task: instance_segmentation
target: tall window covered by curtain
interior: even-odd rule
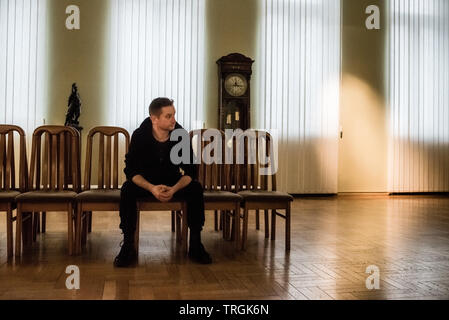
[[[0,0],[0,123],[18,125],[24,129],[28,136],[31,136],[35,127],[42,124],[44,114],[45,98],[47,94],[46,89],[46,68],[45,64],[46,58],[46,19],[47,5],[46,0]]]
[[[259,46],[255,66],[258,70],[258,83],[256,104],[257,108],[257,126],[266,129],[273,129],[278,139],[279,157],[278,188],[293,193],[337,193],[338,129],[340,64],[340,1],[336,0],[263,0],[261,6],[259,33]]]
[[[109,52],[109,101],[108,108],[109,124],[121,126],[132,132],[148,114],[148,107],[152,99],[161,96],[166,96],[174,99],[177,112],[177,119],[187,130],[202,126],[203,119],[204,39],[204,0],[111,0]]]
[[[389,82],[389,119],[390,137],[389,160],[389,187],[392,192],[432,192],[449,191],[449,2],[445,0],[406,0],[389,0]]]

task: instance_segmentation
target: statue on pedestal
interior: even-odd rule
[[[80,116],[81,103],[80,98],[76,84],[77,83],[73,83],[72,86],[72,91],[70,97],[69,95],[68,104],[68,110],[66,114],[65,125],[66,126],[70,126],[75,128],[81,131],[83,128],[79,126],[79,122],[78,119]]]

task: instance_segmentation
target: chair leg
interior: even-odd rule
[[[181,231],[182,227],[181,225],[182,223],[182,210],[178,210],[177,212],[176,210],[176,226],[179,230],[179,239],[181,239],[182,235],[182,229]]]
[[[35,225],[34,229],[33,229],[36,234],[41,233],[41,216],[40,212],[36,212],[33,214],[34,218],[33,220]],[[35,237],[33,237],[33,240],[35,240]]]
[[[44,233],[46,232],[46,212],[42,212],[42,219],[41,228],[41,232]]]
[[[222,223],[221,227],[222,229],[222,233],[223,239],[227,239],[227,229],[228,231],[227,224],[227,216],[225,211],[220,210],[220,214],[222,217]]]
[[[91,233],[92,231],[92,211],[89,211],[88,214],[88,232]]]
[[[15,256],[20,258],[21,254],[22,234],[22,219],[21,204],[19,203],[17,204],[16,221],[16,237],[15,242],[16,240],[15,251]]]
[[[264,214],[265,230],[265,238],[269,239],[269,223],[268,210],[264,210]]]
[[[234,213],[234,238],[236,250],[239,250],[240,244],[240,203],[238,202],[237,201]]]
[[[171,231],[174,232],[175,232],[176,229],[175,226],[176,212],[175,211],[171,211]]]
[[[242,250],[245,250],[246,248],[247,235],[248,227],[248,209],[246,205],[246,203],[244,208],[243,223],[242,240]]]
[[[33,212],[31,217],[32,219],[32,241],[35,242],[36,242],[37,238],[37,233],[39,233],[40,229],[40,222],[39,224],[40,217],[40,213],[38,212]]]
[[[217,231],[218,231],[218,213],[216,209],[214,212],[214,230]]]
[[[138,257],[139,250],[139,246],[140,228],[140,210],[137,210],[136,228],[135,233],[135,238],[134,240],[136,253]]]
[[[291,223],[291,202],[288,202],[287,208],[286,210],[285,235],[285,250],[288,251],[290,250],[290,241]]]
[[[82,214],[82,207],[80,203],[79,202],[76,206],[75,228],[75,251],[77,255],[81,254],[81,236],[82,230],[85,228],[82,228],[81,218]]]
[[[81,248],[85,245],[86,245],[87,242],[88,226],[89,212],[82,212],[81,210],[81,223],[82,227],[81,232]]]
[[[223,230],[223,227],[224,217],[223,213],[220,209],[219,214],[219,230]]]
[[[184,201],[182,204],[182,249],[184,253],[187,253],[188,247],[188,226],[187,213],[188,215],[187,205]]]
[[[255,216],[256,220],[256,230],[260,230],[260,220],[259,215],[259,211],[257,208]]]
[[[73,247],[73,210],[72,204],[70,201],[67,206],[67,215],[68,221],[67,219],[68,225],[68,249],[69,255],[73,255],[74,248]]]
[[[25,212],[27,213],[22,213],[22,231],[23,245],[29,246],[32,242],[33,236],[33,213],[31,212]]]
[[[223,212],[225,212],[226,220],[227,218],[226,222],[227,232],[226,230],[227,239],[230,240],[232,236],[232,228],[233,224],[231,220],[231,216],[229,211],[228,212],[227,210]]]
[[[276,236],[276,210],[272,210],[272,218],[271,235],[271,240],[275,240]]]
[[[181,216],[179,216],[183,213],[179,211],[175,211],[176,221],[175,220],[176,226],[176,236],[177,242],[182,243],[182,238],[181,221]]]
[[[7,257],[9,258],[13,256],[13,221],[11,204],[8,204],[6,219],[7,231]]]
[[[231,228],[230,235],[230,240],[233,241],[235,240],[235,215],[232,214],[232,211],[226,211],[226,215],[227,213],[230,217],[230,224]]]
[[[27,232],[28,230],[27,222],[28,220],[28,213],[24,212],[22,212],[22,245],[23,247],[27,246],[28,242]]]

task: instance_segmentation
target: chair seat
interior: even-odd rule
[[[163,203],[157,199],[153,196],[152,195],[150,196],[137,198],[137,202],[144,202],[159,203]],[[178,199],[174,197],[169,201],[167,203],[180,202],[184,201],[182,199]]]
[[[204,191],[204,198],[205,202],[219,202],[224,201],[235,202],[239,202],[243,200],[243,198],[239,195],[238,194],[227,191]]]
[[[17,202],[33,202],[37,201],[48,202],[65,202],[74,200],[77,194],[76,192],[66,190],[58,191],[53,190],[49,191],[40,190],[38,191],[34,191],[23,193],[17,196],[16,199]]]
[[[12,191],[0,191],[0,202],[14,202],[15,198],[20,194],[20,192],[11,190]]]
[[[153,196],[149,196],[145,197],[137,198],[137,205],[139,210],[146,211],[162,211],[171,210],[169,211],[178,210],[182,210],[182,205],[184,201],[185,200],[174,198],[167,202],[162,202],[157,199]]]
[[[80,193],[76,196],[76,200],[78,201],[89,202],[120,202],[120,192],[122,192],[118,189],[93,189],[95,190],[90,190],[84,191]]]
[[[284,192],[276,191],[271,191],[260,190],[256,191],[242,191],[237,193],[242,196],[244,201],[261,201],[265,202],[276,201],[293,201],[293,197],[289,194]]]

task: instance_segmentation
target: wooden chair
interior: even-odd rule
[[[7,257],[9,258],[13,256],[13,223],[16,219],[13,215],[13,211],[16,207],[15,199],[19,194],[27,191],[28,185],[27,163],[26,150],[26,138],[23,129],[14,125],[0,125],[0,211],[6,211],[7,243]],[[19,136],[19,184],[17,188],[16,184],[15,157],[14,132],[16,132]],[[28,214],[27,219],[32,218]]]
[[[245,164],[236,164],[235,177],[236,184],[235,189],[243,198],[243,220],[242,243],[242,249],[246,249],[246,244],[248,228],[248,214],[249,210],[256,210],[256,223],[258,220],[258,210],[264,210],[265,216],[265,235],[268,239],[268,210],[271,210],[271,240],[275,240],[276,234],[276,215],[285,219],[285,250],[290,250],[291,210],[291,204],[293,197],[287,193],[276,190],[276,174],[273,170],[276,166],[274,154],[272,152],[273,141],[271,136],[268,132],[257,130],[248,130],[242,135],[253,134],[254,139],[242,136],[236,137],[233,144],[237,150],[236,154],[241,154],[241,144],[243,144]],[[259,152],[267,158],[269,162],[264,165],[259,162]],[[266,175],[260,175],[259,170],[264,168],[268,171]],[[285,214],[281,214],[276,210],[285,210]],[[255,163],[247,160],[252,156]],[[270,176],[271,181],[267,180]]]
[[[119,143],[120,135],[124,136],[125,145],[124,152],[121,152],[122,155],[127,153],[129,145],[130,139],[129,133],[124,128],[105,126],[99,126],[91,129],[88,134],[87,138],[87,142],[83,192],[79,193],[76,197],[76,219],[77,231],[75,239],[76,247],[75,252],[80,255],[82,246],[87,240],[87,233],[91,230],[90,226],[92,222],[92,211],[119,211],[120,197],[119,178]],[[97,189],[92,189],[92,165],[93,157],[92,150],[95,136],[98,136],[99,146],[97,160],[98,158],[98,174]]]
[[[189,132],[192,145],[194,145],[193,140],[195,136],[197,139],[197,157],[201,158],[200,164],[198,164],[198,179],[204,190],[204,194],[205,210],[214,210],[215,229],[217,230],[217,211],[226,213],[220,215],[220,221],[227,221],[226,216],[238,216],[240,211],[240,204],[243,199],[240,195],[231,192],[230,165],[225,163],[225,143],[224,132],[217,130],[213,132],[210,131],[215,129],[202,129]],[[215,158],[213,162],[208,165],[201,157],[206,146],[214,142],[212,137],[207,137],[208,141],[203,141],[205,131],[211,132],[215,139],[218,139],[216,146],[220,148],[221,154],[221,158]],[[234,219],[232,235],[231,239],[235,241],[236,248],[239,248],[240,230],[240,219]],[[225,224],[223,230],[223,237],[227,239],[228,224]],[[210,156],[215,157],[215,148]]]
[[[21,232],[23,220],[22,213],[25,212],[58,211],[63,211],[67,212],[68,237],[68,250],[70,255],[73,255],[74,234],[73,230],[74,222],[73,206],[76,195],[80,190],[80,134],[76,129],[66,126],[49,125],[39,127],[33,132],[31,162],[29,174],[30,191],[17,196],[16,246],[15,255],[20,257],[22,242]],[[71,186],[68,182],[67,175],[72,176]],[[44,146],[44,150],[42,154],[41,149],[42,139]],[[71,161],[67,161],[67,157],[71,157]],[[70,168],[67,163],[71,163]],[[41,155],[43,159],[41,162]]]

